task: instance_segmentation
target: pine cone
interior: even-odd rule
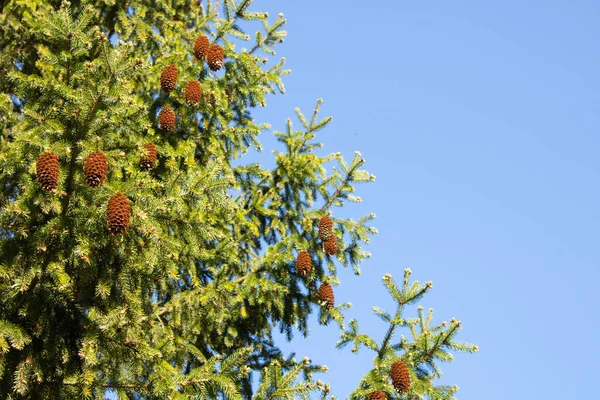
[[[210,43],[208,37],[204,36],[200,36],[195,40],[194,47],[194,53],[197,58],[203,62],[206,57],[210,47]]]
[[[60,169],[59,165],[58,156],[52,152],[45,152],[39,156],[36,163],[36,172],[37,178],[43,189],[49,191],[56,189],[58,187],[59,179],[59,173]]]
[[[369,396],[369,400],[387,400],[387,396],[386,395],[383,391],[377,390],[375,391],[373,391]]]
[[[325,253],[330,256],[333,256],[337,254],[339,249],[338,246],[338,242],[336,236],[333,235],[323,243],[323,248]]]
[[[392,383],[395,388],[399,393],[403,393],[407,392],[410,386],[411,379],[408,368],[402,361],[398,360],[392,364],[390,372]]]
[[[318,232],[319,236],[322,241],[326,241],[331,235],[333,230],[333,221],[330,216],[323,216],[320,220],[318,226]]]
[[[121,193],[117,193],[108,201],[106,214],[108,221],[108,230],[114,235],[119,235],[124,233],[126,229],[130,224],[130,209],[131,211],[130,203],[127,197]]]
[[[150,142],[143,145],[144,149],[144,154],[140,158],[140,168],[144,170],[148,170],[154,168],[157,160],[157,150],[155,146],[152,142]]]
[[[328,282],[324,282],[319,288],[317,292],[317,296],[320,304],[328,309],[332,309],[334,306],[334,295],[332,286]]]
[[[222,67],[223,63],[224,56],[224,52],[221,46],[215,44],[210,46],[207,56],[207,62],[210,69],[214,71],[218,71]]]
[[[160,80],[162,91],[169,92],[176,88],[178,76],[178,71],[177,67],[173,64],[166,66],[163,70],[161,74]]]
[[[298,273],[301,277],[307,277],[310,272],[312,268],[312,261],[310,255],[307,251],[304,250],[299,252],[296,261],[296,269]]]
[[[175,128],[176,122],[176,116],[173,110],[169,107],[164,107],[159,116],[159,121],[161,129],[162,129],[168,132],[173,132]]]
[[[191,80],[185,87],[184,92],[184,96],[185,100],[188,105],[197,105],[200,101],[202,97],[202,90],[200,85],[197,80]]]
[[[86,181],[87,184],[92,187],[96,187],[102,185],[104,182],[106,177],[108,165],[108,161],[106,156],[101,152],[96,152],[89,155],[84,162],[83,170]]]

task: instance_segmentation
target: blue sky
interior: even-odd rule
[[[257,113],[256,119],[271,122],[280,131],[296,105],[309,114],[319,96],[323,98],[322,114],[334,116],[333,124],[319,135],[326,153],[341,151],[349,160],[357,149],[367,159],[366,168],[378,177],[376,182],[358,187],[361,204],[335,211],[334,215],[358,217],[371,212],[378,214],[374,224],[380,230],[369,247],[374,256],[363,265],[361,277],[342,271],[335,301],[354,303],[347,316],[358,318],[363,328],[380,340],[387,328],[371,313],[371,306],[393,307],[380,281],[386,271],[400,279],[404,268],[411,268],[415,279],[434,282],[433,292],[420,304],[435,309],[436,322],[456,317],[464,323],[459,339],[479,344],[480,353],[456,357],[455,363],[442,365],[445,382],[460,385],[459,400],[596,398],[597,392],[594,383],[600,351],[593,340],[600,327],[600,304],[596,282],[600,277],[600,189],[599,181],[600,159],[600,62],[597,39],[600,33],[600,3],[596,1],[385,1],[371,2],[335,1],[256,1],[253,9],[286,14],[289,35],[277,54],[286,57],[293,74],[285,79],[287,94],[269,98],[268,108]],[[311,337],[282,346],[330,367],[322,378],[344,399],[372,364],[373,353],[333,349],[339,333],[335,326],[319,327],[313,318]],[[263,158],[268,165],[274,144],[269,134],[263,135]]]

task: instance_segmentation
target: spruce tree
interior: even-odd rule
[[[262,150],[257,136],[271,127],[253,120],[252,108],[265,106],[268,95],[284,92],[285,60],[275,58],[275,47],[285,39],[285,19],[254,10],[251,0],[168,0],[91,1],[11,0],[0,4],[0,397],[12,399],[51,399],[103,398],[108,388],[124,399],[197,399],[201,398],[256,399],[333,397],[332,389],[319,379],[326,368],[282,353],[272,335],[278,329],[291,339],[294,332],[306,335],[309,314],[318,312],[319,321],[341,331],[338,348],[350,344],[355,352],[364,347],[375,352],[373,367],[357,385],[350,398],[451,399],[457,387],[435,385],[441,373],[437,363],[453,360],[450,351],[477,351],[476,346],[455,341],[460,321],[432,325],[432,312],[426,315],[420,307],[408,317],[406,307],[419,301],[432,286],[411,281],[408,269],[399,287],[389,274],[382,281],[398,306],[392,314],[376,307],[373,311],[389,325],[379,342],[359,331],[357,320],[344,321],[343,311],[351,305],[335,303],[338,267],[350,267],[358,276],[361,262],[370,255],[362,247],[376,231],[371,225],[372,213],[355,220],[336,217],[336,208],[361,199],[354,195],[356,184],[373,181],[359,152],[348,162],[338,153],[319,157],[316,136],[332,119],[319,116],[320,100],[308,117],[296,108],[299,130],[288,120],[284,132],[274,132],[286,151],[276,152],[273,170],[242,160],[250,150]]]

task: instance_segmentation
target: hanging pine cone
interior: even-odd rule
[[[334,306],[334,295],[332,286],[328,282],[324,282],[319,288],[317,292],[317,296],[320,304],[328,309],[332,309]]]
[[[59,173],[60,169],[59,165],[58,156],[52,152],[45,152],[39,156],[36,163],[36,171],[37,179],[44,190],[50,191],[55,189],[58,187],[59,179]]]
[[[330,216],[326,215],[328,216],[323,216],[320,220],[318,226],[318,232],[319,236],[322,241],[326,241],[331,235],[333,231],[333,221]]]
[[[339,249],[338,248],[338,242],[336,236],[332,235],[323,244],[323,248],[325,253],[330,256],[333,256],[337,254]]]
[[[392,383],[395,388],[399,393],[403,393],[407,392],[410,386],[411,379],[408,368],[402,361],[398,360],[392,364],[390,372]]]
[[[312,268],[312,261],[310,255],[307,251],[304,250],[299,252],[296,261],[296,269],[298,273],[301,277],[307,277],[310,272]]]
[[[130,209],[131,211],[130,203],[127,197],[121,193],[117,193],[108,201],[106,214],[108,222],[108,230],[114,235],[118,235],[123,234],[130,223]]]
[[[87,184],[92,187],[96,187],[103,184],[106,177],[108,165],[108,161],[105,155],[101,152],[96,152],[89,155],[84,162],[83,170],[86,181]]]
[[[185,87],[184,92],[184,96],[185,100],[188,105],[197,105],[200,101],[202,97],[202,90],[200,84],[197,80],[191,80]]]
[[[224,56],[224,52],[220,45],[215,44],[210,46],[207,56],[207,62],[210,69],[214,71],[218,71],[222,67],[223,63]]]
[[[161,110],[159,117],[160,128],[168,132],[173,132],[175,128],[176,122],[176,116],[173,110],[169,107],[166,107]]]
[[[173,64],[166,66],[163,70],[161,74],[160,80],[161,88],[166,92],[171,92],[176,87],[178,76],[178,71],[177,67]]]
[[[154,168],[157,160],[157,149],[153,143],[150,142],[143,145],[144,150],[144,154],[140,158],[140,168],[144,170],[148,170]]]
[[[203,62],[206,57],[210,47],[210,43],[208,37],[204,36],[200,36],[195,40],[194,45],[194,53],[197,58]]]
[[[377,390],[375,391],[373,391],[369,396],[369,400],[387,400],[387,396],[386,395],[383,391]]]

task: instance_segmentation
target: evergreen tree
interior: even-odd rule
[[[335,304],[338,266],[351,267],[356,274],[368,253],[361,247],[376,230],[369,226],[373,214],[355,220],[336,218],[335,208],[360,199],[353,194],[357,183],[373,181],[359,152],[348,162],[338,153],[320,158],[315,134],[332,120],[319,117],[320,100],[309,118],[297,109],[300,131],[288,119],[285,132],[274,132],[286,150],[275,154],[276,167],[271,170],[237,160],[252,149],[262,150],[257,136],[271,127],[253,121],[252,108],[265,106],[268,94],[283,93],[284,60],[276,60],[274,48],[285,39],[285,18],[251,10],[251,0],[165,0],[91,1],[12,0],[0,2],[0,394],[1,398],[103,398],[107,389],[115,390],[120,398],[142,399],[239,398],[258,399],[332,397],[331,389],[315,377],[326,368],[283,354],[271,335],[276,328],[291,338],[294,331],[307,336],[307,319],[316,310],[322,324],[336,323],[342,332],[338,348],[351,343],[353,352],[364,346],[376,353],[373,367],[350,397],[355,398],[452,398],[457,387],[435,386],[439,361],[452,361],[451,350],[474,352],[477,346],[456,342],[460,321],[431,326],[432,316],[418,308],[416,319],[404,316],[405,307],[420,300],[432,286],[410,281],[408,269],[399,288],[388,274],[383,281],[398,306],[393,315],[375,307],[374,311],[390,326],[380,343],[360,332],[356,319],[346,324],[342,313],[350,304]],[[401,328],[413,338],[393,338]],[[258,28],[253,37],[245,31]]]

